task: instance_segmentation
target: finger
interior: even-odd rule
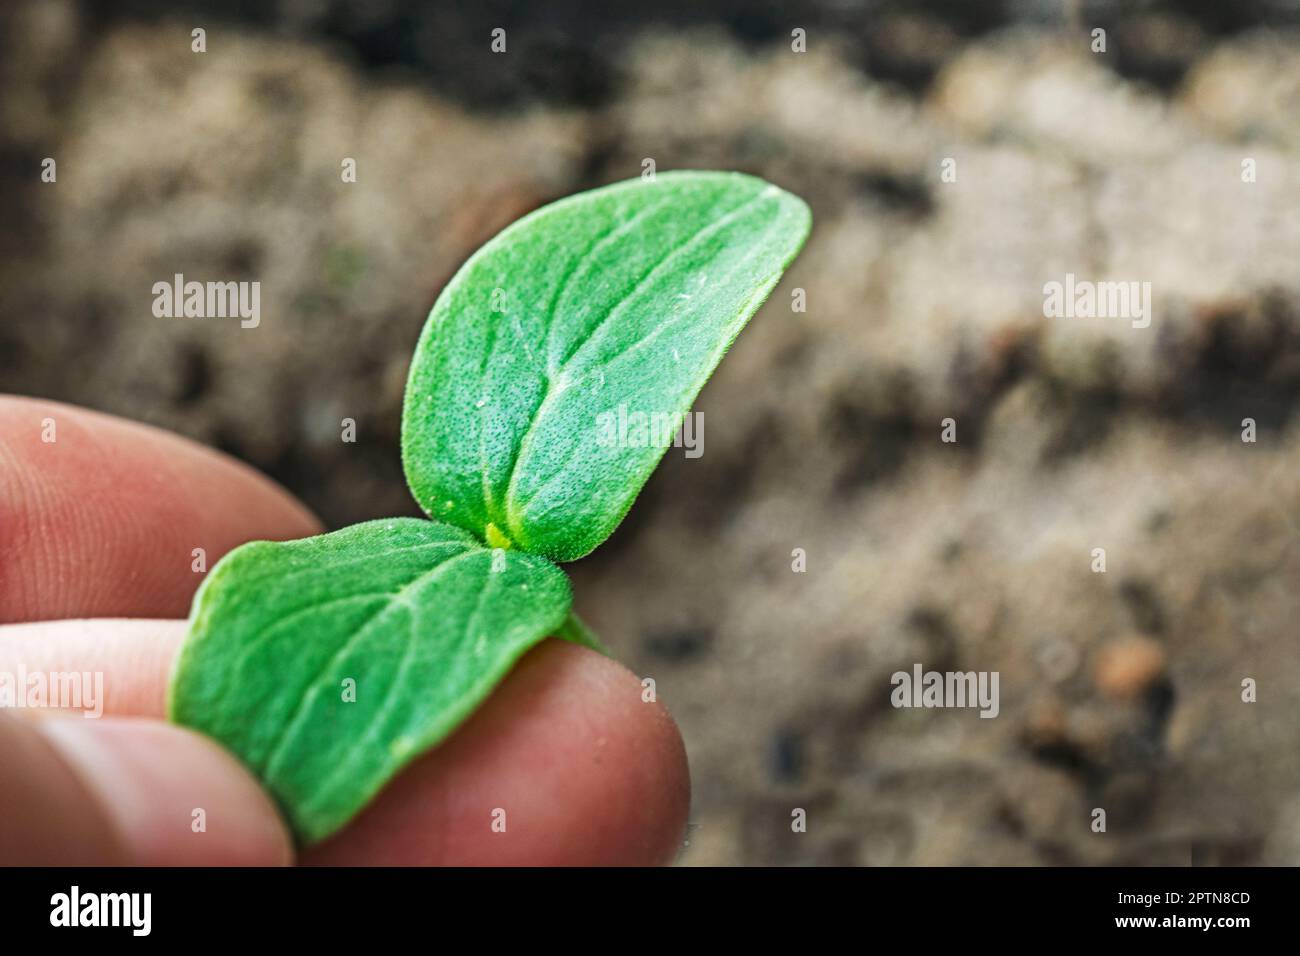
[[[234,546],[252,539],[291,539],[318,533],[319,522],[287,492],[252,469],[228,457],[161,430],[60,403],[0,395],[0,622],[98,616],[184,617],[203,570],[194,570],[200,554],[206,568]]]
[[[145,720],[90,720],[66,715],[23,720],[0,712],[0,823],[0,863],[7,865],[283,865],[291,860],[291,844],[271,802],[237,762],[209,740],[178,727]]]
[[[188,626],[184,620],[76,619],[18,624],[0,625],[0,677],[13,674],[12,685],[16,692],[23,691],[22,674],[38,676],[37,687],[49,686],[48,675],[73,675],[59,685],[67,688],[61,700],[50,699],[58,694],[45,692],[44,706],[68,708],[88,713],[163,718],[171,666]]]
[[[689,803],[689,781],[684,748],[677,728],[660,703],[643,701],[641,682],[617,662],[567,642],[549,639],[525,657],[481,708],[442,745],[410,766],[341,834],[304,854],[309,862],[348,864],[650,864],[671,860],[681,842]],[[170,661],[184,631],[184,622],[110,621],[48,622],[0,628],[0,672],[42,649],[48,671],[104,672],[105,713],[161,714]],[[504,833],[493,828],[495,810],[504,810]]]

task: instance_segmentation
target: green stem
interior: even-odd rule
[[[608,657],[612,657],[609,651],[603,646],[595,633],[571,610],[563,623],[557,632],[557,636],[594,650]]]

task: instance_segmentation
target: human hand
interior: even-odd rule
[[[82,710],[102,710],[102,720],[65,710],[0,710],[0,864],[143,865],[403,864],[592,865],[649,864],[670,861],[681,841],[690,797],[686,758],[677,728],[660,704],[642,702],[640,681],[618,663],[576,645],[551,638],[528,654],[473,717],[444,743],[409,766],[344,831],[298,855],[271,800],[236,760],[213,741],[161,720],[170,665],[186,630],[183,618],[202,576],[191,569],[193,548],[204,548],[209,568],[225,552],[250,539],[295,539],[320,532],[318,521],[284,490],[242,464],[177,436],[90,411],[46,401],[0,396],[0,703],[6,703],[2,682],[26,675],[41,683],[58,674],[92,675]],[[495,808],[507,810],[507,832],[493,832]],[[93,675],[102,675],[102,697],[95,695]]]

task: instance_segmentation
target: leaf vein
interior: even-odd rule
[[[316,798],[303,809],[307,809],[323,802],[343,772],[351,769],[374,737],[391,711],[394,703],[398,699],[400,686],[409,670],[418,643],[417,628],[418,619],[423,610],[421,606],[407,604],[407,608],[411,611],[407,643],[401,660],[390,685],[388,697],[381,708],[369,722],[365,731],[349,751],[348,755],[319,786]],[[483,607],[494,575],[489,574],[484,576],[475,606],[465,630],[472,634]]]
[[[464,552],[448,559],[414,578],[391,596],[390,600],[358,626],[320,671],[318,677],[327,673],[341,662],[357,643],[386,612],[394,607],[402,606],[402,597],[412,589],[438,577],[464,558],[483,553],[479,548],[468,549]],[[303,693],[289,718],[284,725],[284,729],[271,753],[262,765],[261,776],[270,782],[288,745],[297,734],[300,721],[304,719],[309,706],[319,689],[319,685],[309,680]]]

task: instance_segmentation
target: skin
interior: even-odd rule
[[[343,831],[319,846],[297,852],[270,799],[236,760],[211,740],[161,721],[168,673],[185,631],[184,617],[201,576],[191,570],[191,549],[205,547],[210,568],[223,553],[250,539],[294,539],[322,531],[316,518],[280,486],[228,457],[162,431],[71,406],[0,395],[0,670],[103,672],[103,718],[65,711],[18,708],[0,714],[0,864],[263,865],[647,865],[671,861],[681,843],[689,801],[689,775],[680,733],[662,705],[642,702],[640,680],[621,665],[578,646],[550,638],[527,655],[485,704],[450,739],[408,768]],[[506,833],[492,832],[493,810],[506,810]],[[193,809],[203,808],[207,830],[195,833],[191,827]],[[46,418],[55,419],[57,442],[40,440]]]

